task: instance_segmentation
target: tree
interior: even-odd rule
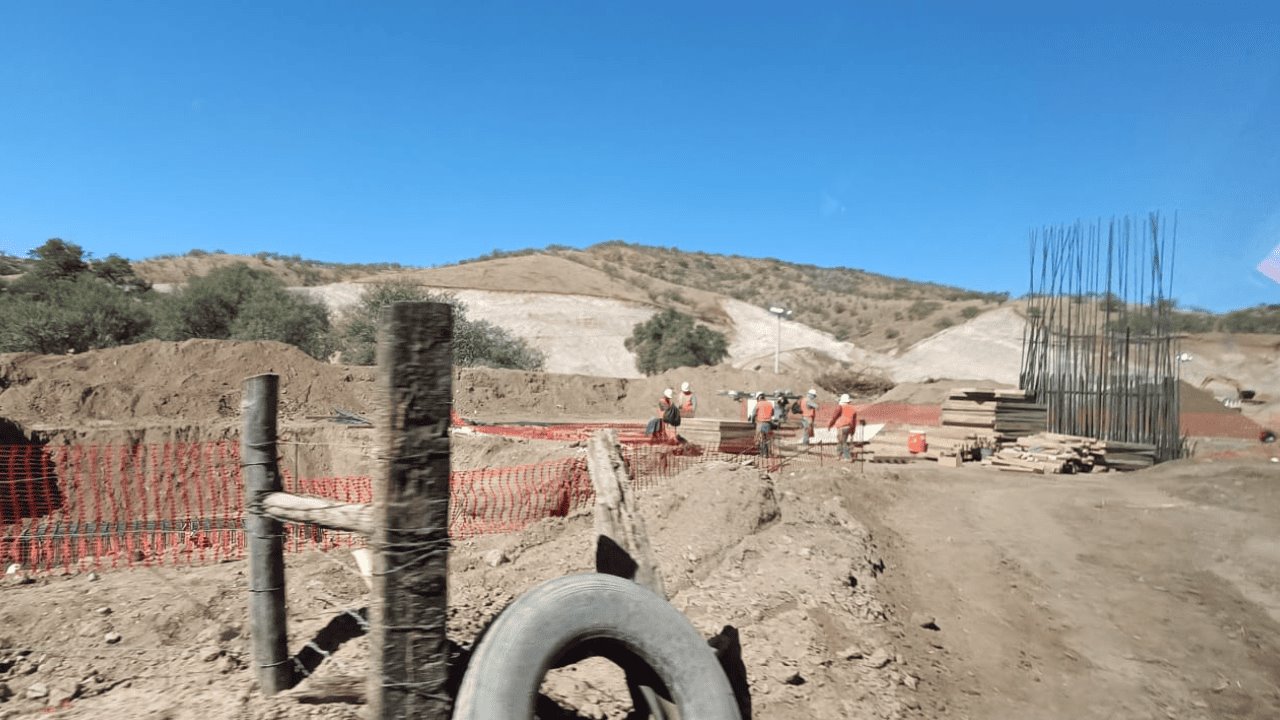
[[[152,326],[151,306],[143,298],[102,282],[87,273],[73,279],[52,280],[44,284],[39,293],[8,292],[0,297],[0,351],[16,351],[59,354],[71,351],[78,352],[136,342],[146,339]]]
[[[59,238],[53,238],[28,253],[35,261],[30,273],[42,280],[57,280],[72,279],[79,274],[88,270],[85,254],[81,247],[73,243],[69,243]]]
[[[90,261],[88,268],[94,275],[103,281],[127,291],[136,292],[143,292],[151,288],[150,283],[137,276],[132,266],[128,260],[116,254],[110,254],[105,259]]]
[[[275,340],[292,344],[315,358],[325,359],[333,349],[328,312],[324,307],[288,291],[280,280],[268,272],[254,269],[243,263],[235,263],[193,279],[164,303],[158,335],[164,339],[177,340],[201,338],[249,340]]]
[[[544,367],[545,356],[522,339],[515,337],[507,330],[488,322],[468,319],[466,304],[451,295],[433,292],[405,281],[388,281],[369,285],[363,293],[359,303],[345,313],[339,327],[339,343],[344,361],[354,364],[367,365],[375,363],[378,321],[383,309],[396,302],[442,302],[452,305],[454,312],[454,364],[461,366],[481,366],[529,370],[539,370]]]
[[[635,326],[631,336],[625,342],[625,347],[636,355],[636,368],[645,375],[653,375],[675,367],[687,367],[718,364],[728,355],[728,345],[725,336],[705,326],[696,325],[692,317],[674,310],[668,309]]]

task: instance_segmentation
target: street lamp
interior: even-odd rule
[[[776,306],[772,306],[767,310],[776,316],[777,320],[777,336],[775,348],[775,354],[774,371],[775,375],[779,373],[779,364],[781,337],[781,323],[784,318],[790,319],[792,311]]]

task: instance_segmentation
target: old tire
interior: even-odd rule
[[[584,642],[597,646],[615,645],[645,664],[662,680],[685,720],[741,720],[732,689],[712,649],[679,611],[653,592],[628,580],[604,574],[581,574],[557,578],[540,584],[515,600],[494,621],[476,647],[456,699],[453,720],[524,720],[532,717],[542,677],[565,655]]]

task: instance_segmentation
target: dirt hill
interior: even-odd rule
[[[193,250],[183,255],[160,256],[133,263],[134,270],[141,278],[151,283],[165,285],[180,284],[218,268],[244,262],[252,268],[271,272],[289,286],[310,286],[337,282],[384,272],[394,272],[404,269],[397,263],[351,264],[331,263],[263,252],[250,256]]]

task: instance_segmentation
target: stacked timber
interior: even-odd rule
[[[981,448],[995,448],[997,439],[994,431],[977,428],[945,427],[932,427],[916,430],[906,427],[894,427],[883,430],[862,448],[868,459],[884,462],[901,462],[909,460],[938,460],[944,457],[957,458],[961,461],[974,459]],[[926,436],[927,448],[923,453],[912,453],[908,448],[908,437],[916,431]]]
[[[1155,446],[1100,440],[1084,437],[1051,433],[1038,433],[1018,438],[995,453],[988,462],[1002,470],[1049,474],[1058,474],[1115,470],[1133,470],[1151,466],[1155,460]]]
[[[942,405],[941,422],[942,426],[992,430],[1002,441],[1011,439],[1045,430],[1047,419],[1046,408],[1026,397],[1024,391],[962,388],[953,390]]]
[[[714,450],[718,449],[727,452],[743,452],[754,446],[755,429],[752,423],[744,421],[725,420],[713,418],[685,418],[677,429],[678,434],[691,444]]]

